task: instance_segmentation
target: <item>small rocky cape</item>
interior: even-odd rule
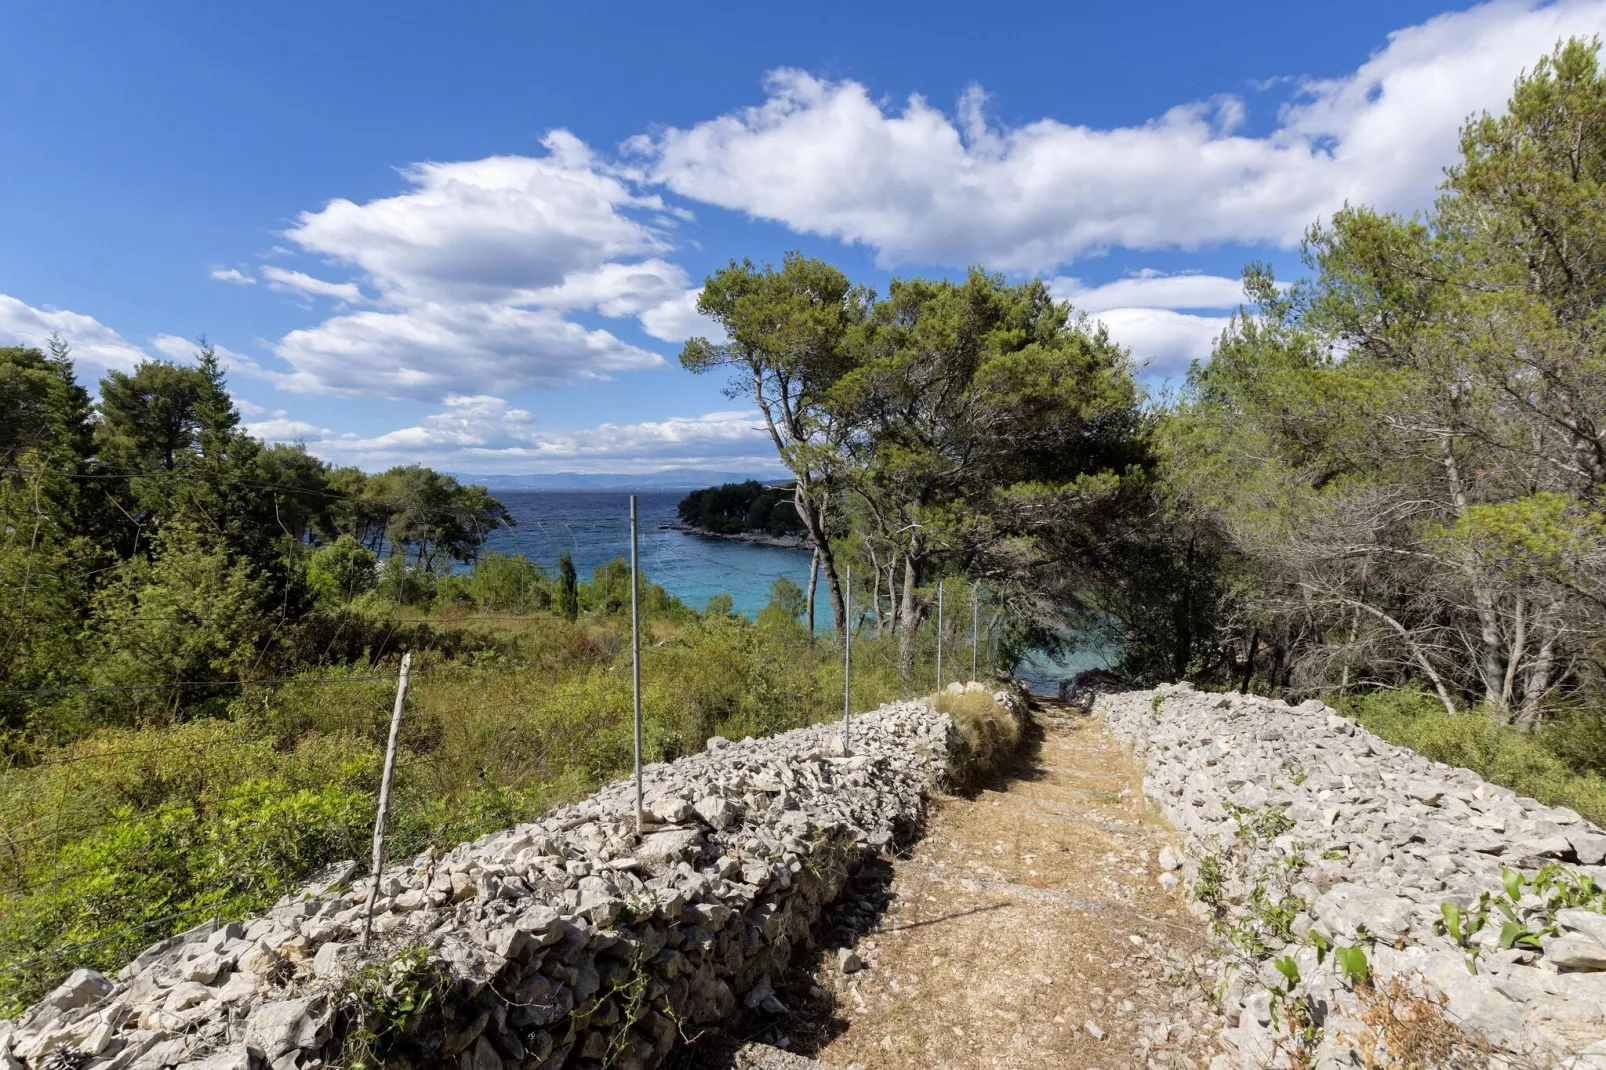
[[[105,1070],[299,1070],[316,1065],[390,1064],[478,1069],[655,1066],[685,1037],[751,1009],[781,1010],[772,986],[859,862],[921,823],[931,793],[945,787],[966,762],[966,745],[948,716],[909,701],[853,718],[851,754],[843,755],[839,723],[738,742],[713,738],[704,752],[645,769],[647,830],[637,839],[633,784],[622,781],[538,821],[384,870],[368,951],[358,950],[370,879],[339,866],[256,920],[203,926],[153,945],[111,979],[82,968],[14,1022],[0,1022],[0,1070],[53,1067]],[[1019,716],[1015,697],[1001,691],[994,697]]]
[[[1568,809],[1551,807],[1381,740],[1314,699],[1292,708],[1284,702],[1166,685],[1156,690],[1097,695],[1093,708],[1145,762],[1144,791],[1181,832],[1184,856],[1162,859],[1162,868],[1182,871],[1227,946],[1212,984],[1227,1020],[1217,1067],[1346,1066],[1368,1029],[1362,997],[1395,978],[1483,1040],[1486,1065],[1606,1067],[1606,914],[1588,882],[1606,885],[1606,834]],[[1370,983],[1361,982],[1349,948],[1361,948]],[[1311,1026],[1302,1039],[1292,1035],[1303,1020]],[[1310,1061],[1295,1059],[1302,1042]]]

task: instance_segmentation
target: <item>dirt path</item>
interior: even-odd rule
[[[972,797],[943,800],[910,856],[855,879],[855,896],[835,920],[842,950],[828,950],[808,991],[792,993],[789,1047],[835,1066],[885,1070],[924,1068],[1033,1068],[1202,1067],[1209,1063],[1202,990],[1194,980],[1204,947],[1204,925],[1187,912],[1181,891],[1162,888],[1159,855],[1171,834],[1143,805],[1138,772],[1102,723],[1051,703],[1036,714],[1039,729],[1010,777]]]

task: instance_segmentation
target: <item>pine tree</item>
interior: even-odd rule
[[[577,574],[570,554],[566,551],[560,555],[559,565],[560,575],[559,604],[562,615],[571,623],[577,620],[579,608]]]

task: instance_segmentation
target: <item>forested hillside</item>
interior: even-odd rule
[[[804,529],[793,504],[793,490],[789,487],[770,487],[754,479],[738,483],[728,483],[691,492],[678,504],[677,511],[681,522],[707,532],[725,535],[751,533],[781,536],[802,534]]]

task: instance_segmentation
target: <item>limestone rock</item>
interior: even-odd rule
[[[293,1050],[317,1050],[329,1039],[330,1005],[327,994],[319,994],[262,1005],[255,1010],[247,1024],[245,1040],[248,1047],[260,1051],[271,1062]]]

